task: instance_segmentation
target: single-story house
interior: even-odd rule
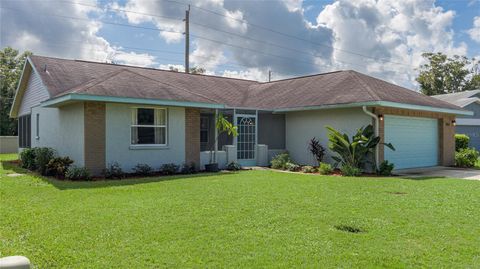
[[[455,105],[461,107],[465,109],[473,112],[473,115],[458,115],[456,121],[456,125],[455,130],[457,134],[467,134],[470,138],[470,146],[480,150],[480,89],[460,92],[454,93],[438,95],[432,96],[438,99]]]
[[[287,150],[294,161],[303,164],[316,164],[308,149],[308,141],[315,136],[326,148],[328,143],[326,124],[352,135],[360,127],[373,124],[381,140],[392,143],[396,152],[378,146],[378,161],[388,160],[396,164],[396,169],[454,164],[454,123],[457,115],[471,115],[472,113],[457,106],[351,70],[332,72],[269,82],[265,82],[177,72],[112,64],[36,56],[32,56],[27,59],[11,111],[11,116],[19,120],[20,148],[37,147],[52,147],[61,155],[71,157],[77,166],[85,166],[96,175],[109,164],[116,162],[127,172],[140,162],[155,167],[168,163],[194,163],[201,167],[208,162],[208,145],[215,142],[214,118],[216,113],[222,113],[238,127],[239,135],[235,137],[221,136],[214,148],[219,166],[225,166],[228,162],[236,161],[245,166],[259,165],[266,166],[273,155]],[[325,159],[331,161],[330,152]]]

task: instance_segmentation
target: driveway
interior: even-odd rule
[[[449,167],[437,167],[420,168],[410,169],[405,169],[393,171],[396,175],[414,178],[427,177],[441,177],[456,178],[472,180],[480,180],[480,170],[472,169],[459,168]]]

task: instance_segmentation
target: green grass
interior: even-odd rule
[[[0,172],[0,256],[13,255],[25,255],[39,268],[131,268],[188,267],[205,268],[229,267],[238,268],[267,267],[315,267],[368,268],[375,267],[404,268],[418,267],[439,268],[480,268],[480,181],[445,179],[414,180],[394,178],[349,178],[291,174],[269,171],[249,171],[227,174],[205,174],[189,177],[156,178],[101,182],[63,182],[30,175],[11,177],[7,173],[25,172],[5,161],[16,156],[0,155],[3,160]]]

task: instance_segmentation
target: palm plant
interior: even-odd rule
[[[206,170],[211,171],[219,170],[218,169],[218,163],[215,163],[215,146],[221,134],[226,133],[230,136],[231,135],[235,137],[238,135],[237,127],[233,125],[234,124],[230,122],[220,113],[217,117],[215,124],[215,128],[216,128],[218,132],[217,135],[210,145],[210,161],[208,165],[206,165]]]
[[[358,168],[362,168],[368,163],[372,162],[371,156],[375,156],[374,151],[378,144],[380,144],[380,137],[374,135],[374,129],[372,125],[368,125],[368,126],[358,129],[356,133],[352,136],[351,141],[347,134],[338,131],[332,127],[326,125],[326,127],[329,132],[328,136],[329,138],[329,149],[338,154],[338,156],[331,156],[336,161],[335,165],[342,164],[340,166],[347,165]],[[391,143],[381,143],[390,149],[395,151],[395,149]]]

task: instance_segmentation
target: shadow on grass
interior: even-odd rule
[[[402,179],[413,180],[425,180],[438,179],[447,178],[444,176],[399,176],[398,178]]]
[[[89,181],[78,181],[60,180],[55,178],[38,175],[39,174],[20,167],[17,161],[0,161],[1,164],[4,170],[10,170],[16,173],[30,175],[52,185],[56,188],[60,190],[80,189],[99,188],[113,187],[152,183],[164,181],[178,180],[216,176],[228,176],[237,174],[240,172],[229,172],[209,173],[203,172],[195,174],[184,174],[169,176],[134,177],[122,179],[97,179]]]

